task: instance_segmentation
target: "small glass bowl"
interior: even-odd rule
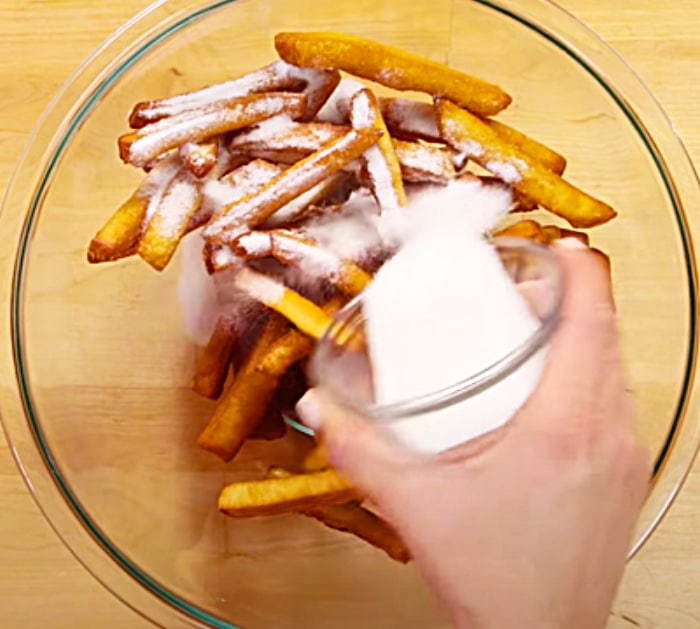
[[[327,390],[334,398],[363,417],[379,422],[408,446],[423,452],[438,452],[472,439],[506,423],[525,401],[542,371],[552,335],[558,320],[564,280],[556,256],[549,248],[527,240],[501,237],[493,239],[492,243],[508,276],[513,280],[531,314],[539,323],[529,335],[512,337],[514,344],[494,361],[442,388],[413,397],[388,403],[377,403],[372,373],[370,340],[366,337],[364,307],[367,291],[353,300],[334,316],[333,322],[317,345],[310,362],[310,377],[316,385]],[[410,360],[411,340],[407,339],[406,359]],[[445,315],[436,310],[437,323]]]

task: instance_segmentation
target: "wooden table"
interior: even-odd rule
[[[1,627],[57,629],[61,627],[135,628],[152,626],[106,592],[73,558],[43,519],[20,477],[4,440],[0,440],[0,623]],[[92,49],[123,22],[148,4],[146,0],[102,2],[95,0],[63,0],[59,2],[4,0],[0,6],[0,181],[6,181],[31,127],[57,88]],[[700,5],[699,0],[619,0],[559,0],[562,5],[592,27],[620,53],[651,87],[675,125],[696,164],[700,165]],[[669,516],[627,572],[615,610],[614,627],[700,627],[700,468],[694,472]]]

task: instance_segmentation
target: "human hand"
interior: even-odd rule
[[[298,411],[305,424],[318,431],[329,461],[380,509],[406,542],[426,580],[451,611],[456,625],[470,629],[515,627],[590,629],[604,626],[624,567],[633,527],[648,490],[651,471],[646,453],[634,436],[634,409],[621,372],[615,314],[608,273],[594,253],[564,240],[557,249],[566,281],[560,320],[540,386],[510,422],[496,432],[433,457],[408,451],[372,424],[339,407],[320,390],[311,391],[299,402]]]

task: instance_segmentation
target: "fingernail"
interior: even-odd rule
[[[561,239],[557,240],[553,243],[553,246],[563,249],[574,251],[580,251],[588,249],[588,246],[578,239],[571,237]]]
[[[298,401],[295,408],[299,417],[305,425],[315,431],[319,430],[321,426],[321,414],[318,401],[318,397],[313,389],[305,393],[303,397]]]

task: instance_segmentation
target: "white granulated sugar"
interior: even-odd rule
[[[214,250],[211,256],[211,261],[215,271],[219,272],[237,265],[240,261],[232,250],[228,246],[224,245]]]
[[[456,173],[449,152],[443,149],[431,146],[416,143],[399,145],[396,150],[397,156],[402,166],[442,179],[454,177]]]
[[[289,127],[296,124],[288,114],[282,114],[274,116],[259,123],[249,130],[242,133],[234,137],[230,146],[236,146],[242,144],[256,142],[264,142],[279,133],[288,131]]]
[[[461,233],[481,235],[492,229],[509,211],[512,203],[512,194],[507,187],[487,187],[477,180],[454,179],[446,185],[421,187],[418,191],[410,193],[408,205],[398,214],[382,215],[377,224],[385,242],[400,244],[419,236],[443,229],[443,223],[448,224]]]
[[[520,168],[524,167],[526,170],[527,166],[522,160],[518,160],[519,164],[510,161],[506,162],[492,161],[487,162],[485,166],[487,170],[505,182],[512,184],[520,182],[522,177]]]
[[[236,79],[208,87],[197,91],[168,98],[154,103],[142,112],[148,120],[164,116],[174,116],[193,109],[198,109],[214,103],[245,96],[253,92],[260,92],[275,89],[280,77],[284,78],[287,64],[281,61],[277,61],[256,71]]]
[[[148,224],[155,213],[159,210],[163,196],[180,168],[179,160],[174,156],[164,159],[155,165],[153,169],[147,174],[142,187],[142,191],[149,199],[145,215],[142,224],[144,227]]]
[[[393,183],[392,174],[385,157],[377,145],[368,148],[363,155],[367,166],[367,172],[371,181],[372,190],[382,211],[387,212],[398,210],[400,206],[399,200]]]
[[[331,252],[341,259],[356,261],[361,261],[372,251],[382,246],[382,240],[376,225],[376,201],[368,192],[355,191],[346,204],[342,212],[325,216],[307,226],[304,231],[311,238],[318,243],[320,247]]]
[[[217,213],[224,207],[230,203],[234,202],[241,195],[237,187],[215,179],[206,180],[202,190],[203,198],[202,206],[206,208],[208,215],[213,215]]]
[[[199,345],[205,345],[214,329],[217,315],[217,293],[214,280],[207,272],[202,259],[202,251],[204,243],[200,232],[194,232],[184,237],[181,243],[181,268],[177,286],[177,299],[180,305],[181,315],[185,334],[195,343]]]
[[[382,211],[387,212],[396,210],[401,206],[394,185],[391,170],[384,155],[378,145],[372,145],[363,154],[371,184],[372,191]],[[366,91],[361,91],[352,98],[350,115],[354,129],[373,128],[378,113],[371,107],[370,94]]]
[[[160,153],[169,145],[181,144],[195,137],[202,139],[210,134],[219,133],[223,130],[232,130],[240,126],[243,115],[263,118],[274,115],[284,108],[288,101],[282,96],[268,96],[253,101],[226,106],[211,105],[200,110],[190,111],[157,122],[142,128],[137,139],[132,142],[129,149],[130,159],[134,165],[141,166]]]
[[[288,235],[284,229],[271,235],[274,249],[280,253],[285,259],[292,260],[297,264],[302,272],[311,278],[327,278],[340,271],[341,262],[337,256],[327,249],[301,241],[293,235]]]
[[[268,305],[277,303],[283,298],[285,288],[283,284],[262,274],[246,268],[241,268],[236,275],[235,282],[236,287],[242,290],[252,297]]]
[[[384,404],[404,401],[454,385],[490,366],[527,340],[539,325],[505,271],[493,247],[477,234],[460,224],[451,225],[452,211],[445,217],[439,210],[431,217],[442,226],[413,238],[388,262],[380,269],[366,293],[364,312],[377,403]],[[423,452],[439,452],[497,428],[508,420],[525,401],[535,387],[541,375],[545,354],[540,352],[504,380],[471,398],[440,410],[399,419],[385,426],[407,445]]]
[[[434,108],[431,104],[408,100],[409,99],[394,99],[389,107],[389,113],[398,123],[398,125],[402,131],[424,137],[434,139],[440,138],[440,133],[438,127],[437,115]]]
[[[184,231],[191,217],[198,208],[201,200],[201,195],[197,185],[188,177],[177,178],[170,186],[162,198],[161,206],[157,212],[158,220],[158,231],[164,238],[178,238]]]
[[[317,115],[319,121],[337,124],[343,124],[348,121],[350,102],[355,93],[367,87],[358,81],[346,78],[341,80],[336,88]]]
[[[297,219],[314,200],[318,197],[320,193],[325,187],[326,183],[322,182],[309,190],[301,194],[278,210],[270,217],[265,222],[265,227],[271,228],[285,225]]]
[[[240,237],[236,242],[237,246],[241,248],[246,254],[255,257],[269,255],[271,251],[271,239],[269,234],[265,232],[255,231],[251,231],[251,232]]]

